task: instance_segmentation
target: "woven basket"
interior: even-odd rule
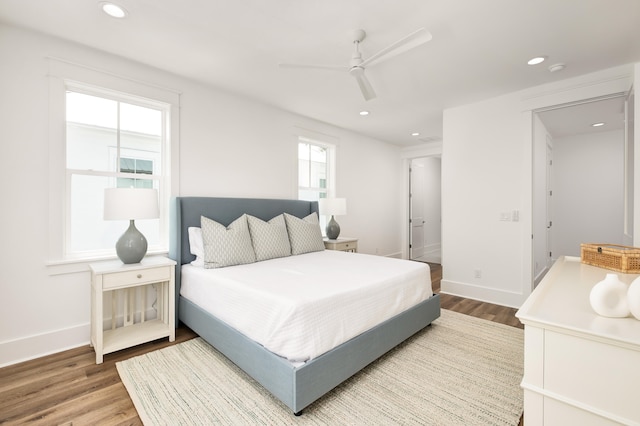
[[[640,248],[620,245],[610,244],[583,243],[581,246],[581,262],[587,264],[612,270],[624,273],[640,273]]]

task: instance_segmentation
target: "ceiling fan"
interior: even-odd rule
[[[359,46],[366,36],[366,32],[361,29],[351,31],[350,34],[354,44],[354,51],[348,66],[318,65],[312,65],[288,63],[280,63],[279,66],[283,68],[305,68],[335,71],[346,71],[355,78],[365,100],[370,100],[375,98],[376,94],[371,84],[365,75],[365,68],[387,60],[393,57],[426,43],[432,39],[431,33],[425,29],[421,28],[408,35],[383,49],[366,59],[363,59],[359,50]]]

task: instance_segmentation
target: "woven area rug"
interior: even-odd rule
[[[144,425],[243,425],[247,424],[282,425],[517,425],[523,409],[523,393],[519,385],[523,374],[523,330],[442,309],[442,315],[434,323],[409,339],[305,409],[300,417],[295,417],[288,408],[273,397],[262,387],[204,341],[198,338],[117,363],[117,369]]]

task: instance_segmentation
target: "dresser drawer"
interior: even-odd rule
[[[158,282],[169,281],[171,276],[171,267],[156,267],[156,268],[128,271],[109,273],[103,275],[103,288],[104,290],[126,286]]]

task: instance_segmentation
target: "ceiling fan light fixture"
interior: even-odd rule
[[[526,63],[529,65],[536,65],[541,63],[545,61],[547,57],[543,56],[539,56],[531,59]]]
[[[102,11],[108,15],[114,18],[120,19],[124,18],[128,15],[127,11],[123,7],[111,2],[100,2],[99,4]]]

